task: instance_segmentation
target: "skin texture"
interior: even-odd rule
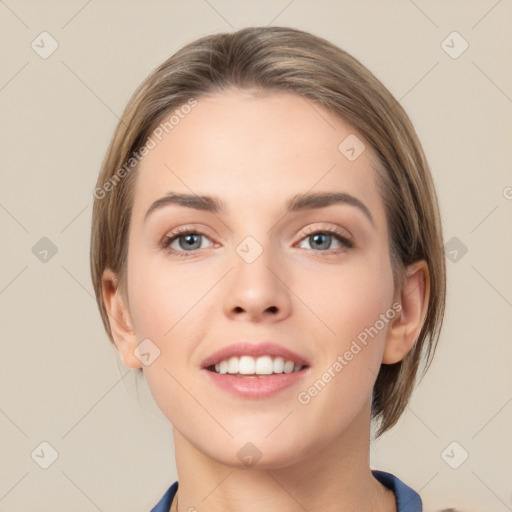
[[[103,288],[116,344],[127,367],[142,369],[154,399],[173,426],[181,512],[193,507],[211,512],[276,510],[285,511],[396,511],[394,495],[373,477],[369,467],[370,406],[372,389],[381,364],[400,361],[414,345],[424,320],[429,293],[426,262],[417,262],[408,269],[408,281],[402,293],[393,289],[385,209],[378,191],[370,145],[366,149],[355,161],[349,161],[337,147],[355,129],[328,111],[296,95],[232,90],[198,99],[198,105],[145,156],[138,171],[129,237],[128,270],[128,304],[116,290],[116,277],[108,268],[104,274]],[[311,363],[301,383],[266,399],[244,400],[213,386],[201,366],[204,359],[215,351],[238,340],[273,341],[299,353]],[[345,352],[360,332],[375,323],[397,300],[403,309],[305,406],[297,401],[297,393],[308,389]],[[356,207],[341,203],[318,209],[286,213],[284,204],[296,194],[343,191],[360,199],[371,212],[376,226]],[[170,192],[215,196],[225,203],[225,213],[218,214],[172,205],[154,212],[144,223],[144,216],[151,203]],[[181,225],[205,235],[199,248],[182,257],[166,252],[161,242]],[[332,237],[329,249],[319,248],[309,235],[336,228],[355,245],[350,249]],[[148,337],[161,351],[152,364],[145,367],[133,353],[139,342]],[[247,236],[252,236],[262,248],[262,254],[250,265],[235,250]],[[258,448],[262,458],[248,469],[236,454],[249,441]],[[186,251],[176,238],[171,247]]]

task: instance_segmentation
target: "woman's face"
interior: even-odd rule
[[[139,167],[130,227],[127,281],[130,318],[138,340],[145,355],[144,374],[155,401],[186,442],[208,456],[227,464],[243,466],[251,455],[263,465],[285,467],[340,439],[367,439],[371,391],[382,361],[394,296],[384,204],[379,194],[369,146],[350,125],[316,104],[292,94],[254,94],[235,90],[197,99],[197,103],[167,134],[161,129]],[[263,371],[283,370],[278,356],[306,366],[299,372],[254,376],[253,362]],[[171,194],[188,196],[188,201],[170,201],[146,214],[154,202]],[[221,361],[218,371],[235,371],[237,360],[244,375],[214,373],[204,365]],[[340,201],[299,201],[308,197],[339,194]],[[242,345],[215,357],[215,352],[239,343],[250,343],[255,353]]]

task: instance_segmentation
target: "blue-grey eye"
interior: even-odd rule
[[[310,245],[314,248],[323,249],[329,249],[332,241],[332,236],[328,234],[324,233],[317,233],[309,236]]]
[[[199,249],[201,246],[201,241],[202,235],[191,233],[183,235],[177,237],[179,244],[180,248],[185,250],[189,249],[193,250],[194,249]]]
[[[321,251],[344,248],[352,248],[353,246],[352,242],[335,231],[326,230],[324,231],[317,231],[304,237],[301,242],[300,247],[308,249],[310,247],[304,247],[305,241],[309,244],[311,249],[317,249]],[[334,241],[334,247],[332,246]]]

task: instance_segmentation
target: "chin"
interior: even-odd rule
[[[228,444],[223,446],[223,452],[210,454],[213,459],[227,466],[237,469],[270,470],[287,468],[296,464],[305,458],[306,454],[297,451],[297,446],[292,444],[288,445],[283,445],[279,439],[265,439],[266,433],[259,438],[255,436],[246,436],[243,441],[235,441],[231,440]]]

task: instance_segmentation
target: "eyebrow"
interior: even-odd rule
[[[371,213],[367,206],[360,200],[350,194],[343,192],[329,192],[327,193],[311,193],[294,196],[286,203],[286,212],[295,212],[304,210],[321,208],[336,204],[346,204],[358,208],[367,218],[374,228],[375,222]],[[153,202],[145,214],[144,221],[154,212],[170,205],[175,205],[218,214],[224,213],[225,209],[223,203],[214,197],[202,195],[168,192],[165,196]]]

